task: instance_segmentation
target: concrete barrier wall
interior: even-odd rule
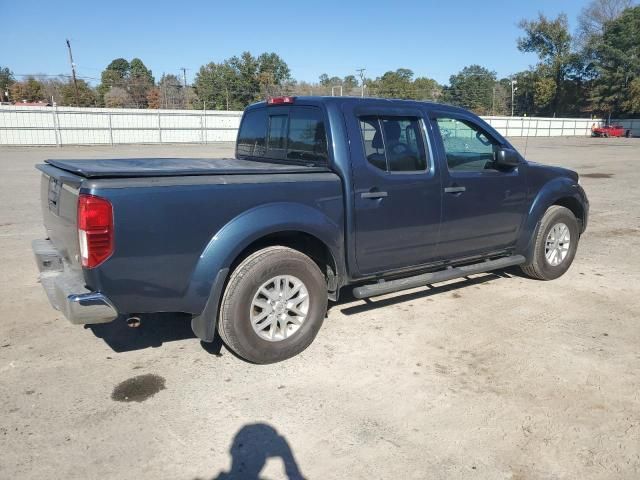
[[[162,143],[205,143],[223,141],[235,141],[242,113],[237,111],[155,110],[58,107],[31,107],[19,106],[0,106],[0,145],[60,145]],[[590,136],[592,124],[600,125],[605,122],[601,119],[549,118],[534,117],[482,117],[503,135],[512,137],[531,136]],[[631,130],[633,136],[640,136],[640,119],[613,121]]]

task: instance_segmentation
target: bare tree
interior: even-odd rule
[[[135,107],[135,104],[131,96],[126,90],[120,87],[113,87],[104,95],[105,106],[111,108],[118,108]]]
[[[593,48],[597,43],[601,37],[606,23],[616,19],[626,9],[632,6],[632,0],[592,0],[587,6],[583,8],[578,18],[578,26],[576,38],[579,46],[586,49]]]

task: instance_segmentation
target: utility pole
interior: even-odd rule
[[[517,89],[518,88],[514,86],[518,83],[517,82],[516,80],[511,80],[511,115],[513,118],[514,114],[514,96],[515,92]]]
[[[186,75],[187,68],[183,67],[180,67],[180,71],[181,69],[183,73],[183,85],[186,91],[187,86],[187,82]]]
[[[493,87],[492,102],[492,115],[495,115],[495,100],[496,86],[495,83]]]
[[[183,108],[188,108],[187,101],[188,97],[187,92],[187,83],[186,74],[187,68],[183,67],[180,67],[180,71],[181,69],[183,73]]]
[[[69,57],[72,73],[72,77],[74,85],[76,107],[79,106],[79,97],[76,77],[75,66],[72,55],[72,52],[70,43],[69,39],[66,39],[66,44],[68,48]]]
[[[364,73],[366,69],[365,68],[356,69],[357,73],[358,72],[361,82],[361,96],[363,99],[364,95],[365,86],[364,81]]]

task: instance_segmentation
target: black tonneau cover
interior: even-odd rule
[[[262,161],[254,161],[231,158],[194,159],[190,158],[129,158],[127,159],[78,160],[46,160],[46,163],[63,170],[88,178],[104,178],[178,176],[251,174],[329,172],[328,167],[299,165]]]

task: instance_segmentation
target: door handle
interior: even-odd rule
[[[461,193],[466,191],[466,187],[462,186],[454,186],[450,187],[445,187],[444,190],[445,193]]]
[[[388,196],[388,193],[385,191],[369,191],[371,192],[367,192],[361,193],[361,198],[370,199],[375,199],[384,198]]]

